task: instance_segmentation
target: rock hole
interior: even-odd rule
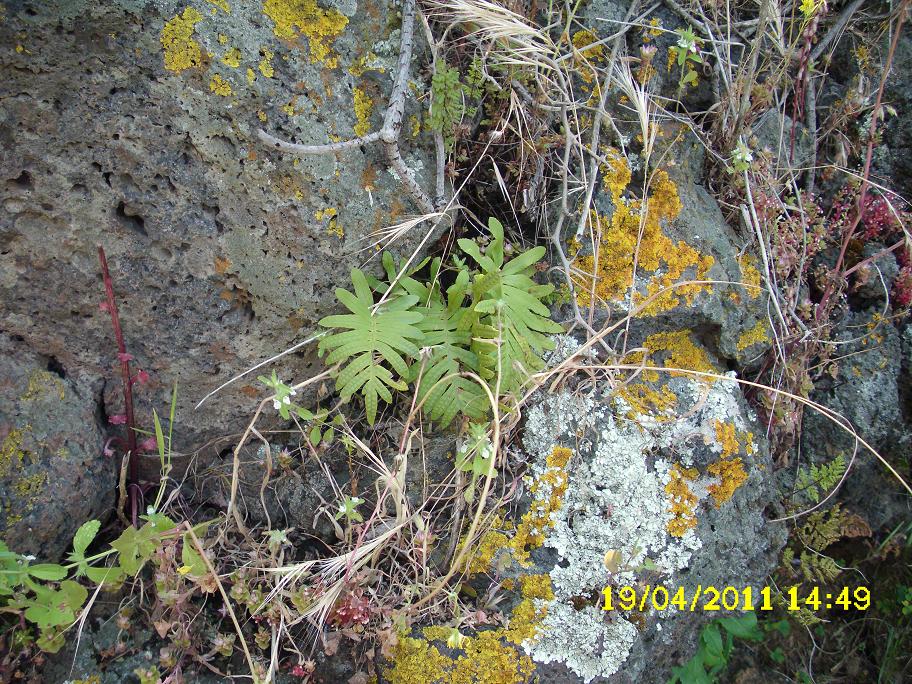
[[[19,176],[11,181],[12,184],[24,190],[31,190],[33,186],[32,178],[28,171],[23,170]]]
[[[48,359],[46,370],[52,373],[63,379],[67,379],[67,375],[66,371],[62,365],[56,357],[52,356]]]
[[[116,211],[116,215],[120,224],[127,228],[147,237],[148,234],[144,226],[144,218],[128,209],[122,200],[117,206]]]
[[[104,172],[102,175],[106,183],[110,188],[111,186],[111,180],[112,172]]]

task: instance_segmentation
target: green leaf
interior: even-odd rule
[[[717,624],[711,622],[703,631],[701,635],[701,641],[703,645],[704,655],[704,663],[712,667],[721,663],[723,659],[723,645],[721,633]]]
[[[756,614],[752,612],[748,612],[743,615],[736,617],[722,617],[718,619],[718,623],[728,632],[733,636],[742,639],[757,641],[763,640],[763,633],[759,628]]]
[[[368,421],[371,425],[375,422],[378,402],[381,398],[387,403],[393,402],[389,389],[406,390],[408,385],[400,378],[408,374],[408,366],[402,354],[416,359],[419,351],[416,342],[422,342],[423,334],[416,326],[423,318],[422,314],[409,309],[418,301],[413,295],[403,295],[393,298],[377,311],[373,312],[373,297],[366,278],[360,270],[353,268],[352,277],[355,293],[340,289],[336,290],[337,298],[352,313],[327,317],[318,322],[322,327],[347,329],[325,337],[320,343],[320,350],[331,350],[326,360],[327,365],[338,363],[346,364],[336,378],[336,387],[345,401],[359,391],[364,398]],[[398,374],[399,378],[394,377],[392,371]]]
[[[100,528],[101,524],[99,520],[89,520],[82,525],[77,531],[74,537],[73,545],[75,553],[84,556],[85,552],[89,545],[95,538]]]
[[[120,566],[115,565],[108,567],[86,567],[85,574],[88,579],[96,584],[103,584],[116,585],[123,581],[125,574],[123,570]]]
[[[59,581],[66,577],[67,573],[66,569],[57,564],[37,564],[28,567],[28,573],[32,576],[42,580],[53,581]]]

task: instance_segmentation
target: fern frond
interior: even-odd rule
[[[346,329],[323,338],[319,345],[320,354],[329,351],[326,364],[345,363],[336,380],[336,388],[343,400],[349,400],[356,392],[360,392],[364,399],[368,422],[374,425],[379,399],[392,403],[391,389],[406,390],[408,385],[401,378],[408,376],[409,368],[404,356],[417,359],[419,352],[417,344],[423,340],[423,332],[416,326],[424,319],[420,311],[412,310],[418,298],[413,295],[403,295],[389,299],[378,311],[373,311],[374,301],[368,280],[360,270],[354,268],[351,275],[355,294],[341,288],[336,290],[337,299],[352,313],[325,317],[318,322],[322,327]],[[398,380],[390,369],[398,374]]]
[[[543,366],[539,354],[543,351],[554,347],[547,335],[562,332],[563,328],[549,318],[550,312],[540,300],[554,290],[553,285],[537,285],[531,276],[533,265],[545,255],[545,248],[538,247],[523,253],[505,264],[503,227],[497,219],[490,218],[489,225],[493,238],[484,255],[476,243],[463,239],[458,241],[460,248],[477,262],[483,271],[475,277],[472,287],[473,310],[479,317],[472,330],[473,350],[479,357],[482,377],[493,378],[497,371],[498,349],[500,358],[500,384],[502,393],[509,393],[522,385],[527,375]]]

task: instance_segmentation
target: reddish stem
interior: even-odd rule
[[[135,457],[137,450],[137,443],[135,426],[130,366],[121,327],[111,279],[103,247],[99,245],[98,251],[103,277],[107,300],[107,307],[110,314],[118,348],[121,367],[125,411],[127,422],[127,442],[129,465],[129,483],[128,488],[132,522],[135,527],[138,521],[138,463]]]

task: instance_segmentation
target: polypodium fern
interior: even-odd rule
[[[483,255],[475,242],[465,239],[458,240],[459,247],[477,262],[483,271],[473,279],[471,293],[474,313],[479,315],[473,332],[473,350],[478,354],[483,378],[493,380],[499,373],[501,394],[517,390],[526,375],[541,367],[540,352],[554,347],[546,334],[562,332],[563,328],[549,318],[549,310],[540,300],[554,291],[553,285],[538,285],[531,277],[533,265],[545,255],[545,247],[535,247],[504,264],[504,227],[495,218],[490,218],[488,226],[494,238]]]
[[[423,319],[422,314],[410,310],[418,300],[414,295],[407,295],[391,298],[375,312],[372,292],[365,276],[359,269],[353,269],[351,274],[355,294],[338,287],[335,292],[337,297],[351,313],[325,317],[318,322],[325,327],[343,328],[348,330],[324,338],[319,345],[320,353],[331,350],[326,360],[327,365],[350,360],[336,377],[336,387],[344,401],[358,391],[363,395],[369,424],[374,424],[379,397],[388,403],[393,402],[390,388],[402,391],[407,389],[407,383],[393,377],[391,370],[380,362],[384,361],[402,377],[408,374],[408,365],[402,354],[415,359],[420,351],[416,344],[422,340],[424,334],[415,325]]]
[[[548,318],[549,310],[540,300],[553,291],[553,285],[539,285],[532,279],[533,265],[544,256],[544,248],[534,248],[505,263],[503,226],[494,218],[488,221],[493,238],[483,254],[476,242],[459,239],[459,247],[482,268],[473,272],[465,262],[455,258],[455,276],[445,295],[441,290],[442,260],[430,261],[428,282],[422,282],[414,275],[428,266],[428,260],[400,274],[390,254],[382,256],[387,282],[353,269],[354,294],[339,288],[335,294],[351,313],[323,318],[319,325],[346,330],[332,333],[320,341],[320,353],[331,351],[325,362],[344,364],[335,385],[345,401],[358,391],[364,396],[368,421],[374,423],[379,399],[392,402],[390,389],[405,390],[409,384],[417,384],[418,399],[431,419],[447,426],[458,413],[475,419],[483,417],[489,409],[488,395],[478,382],[465,375],[471,371],[504,394],[518,391],[530,373],[543,365],[539,353],[554,346],[546,334],[561,332],[562,327]],[[385,303],[375,306],[374,292]]]

